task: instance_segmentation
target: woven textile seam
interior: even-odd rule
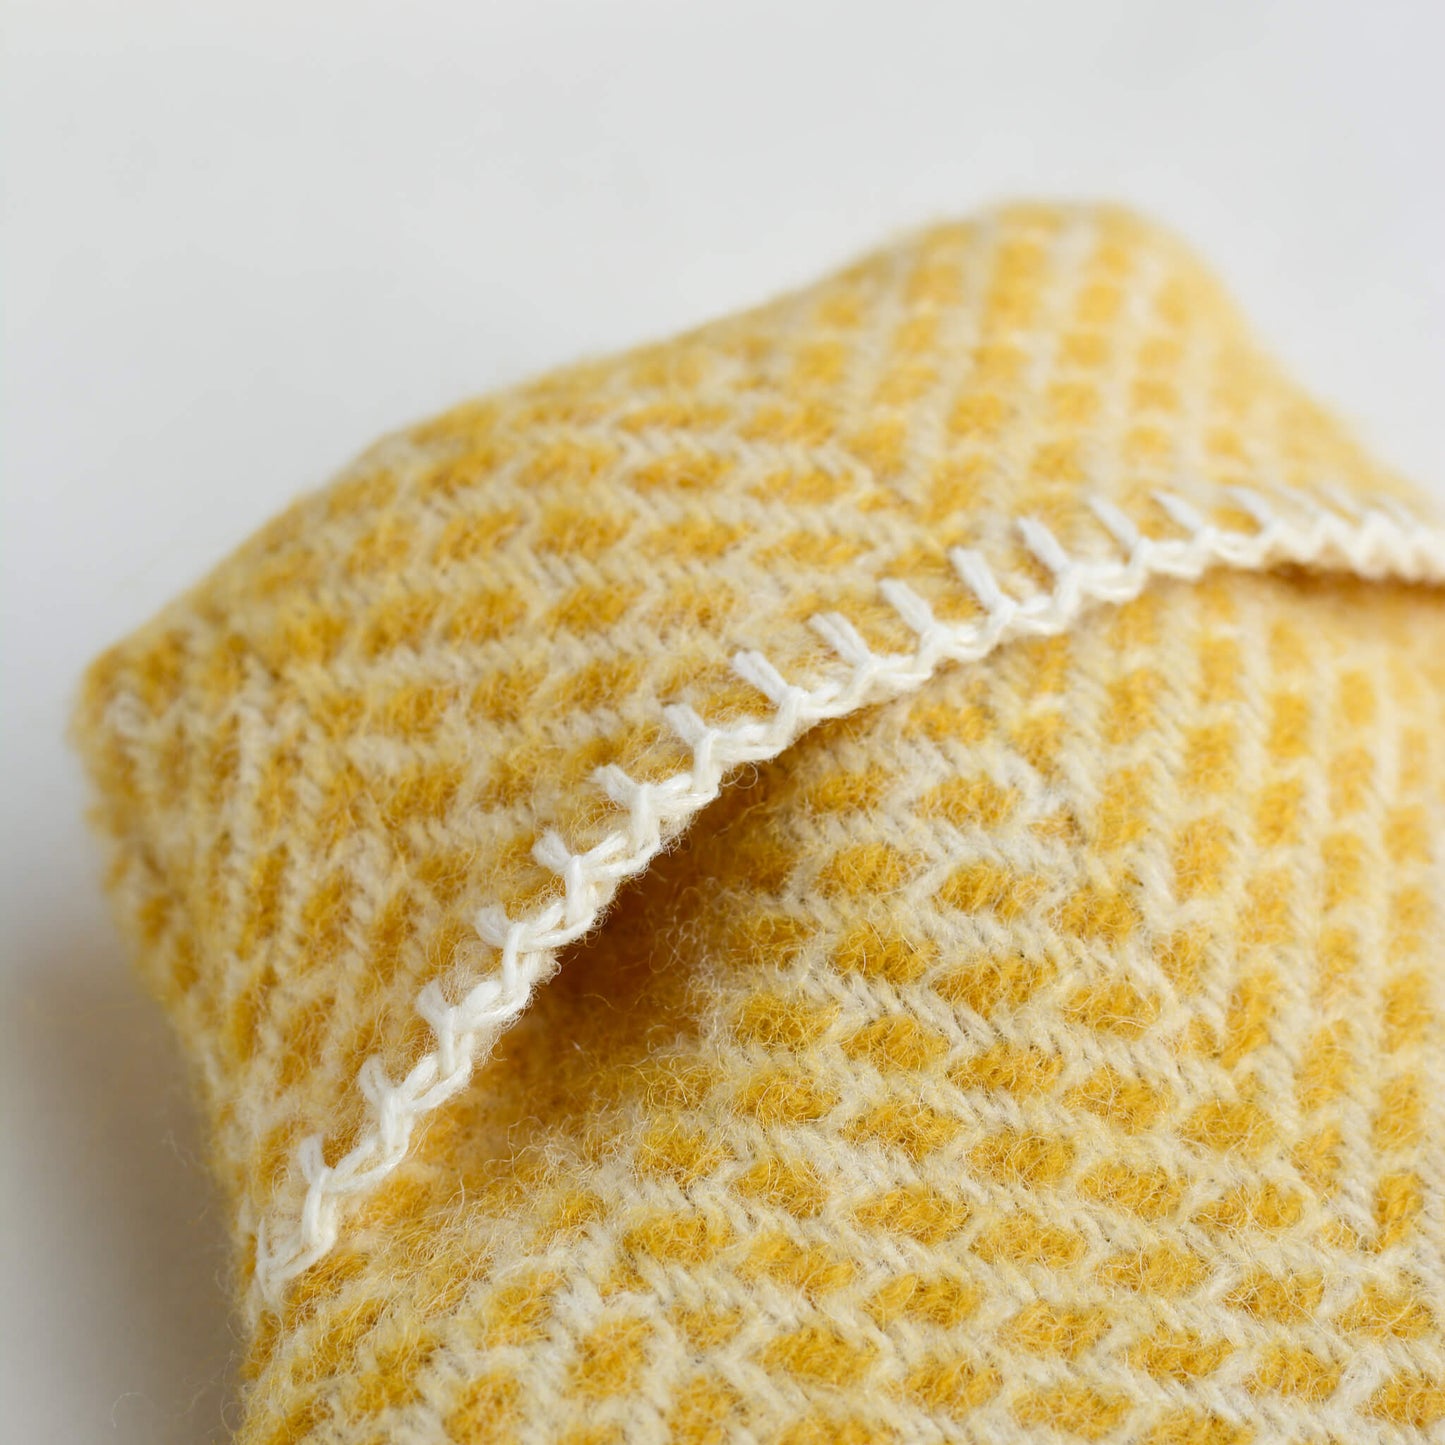
[[[404,1162],[416,1124],[456,1095],[555,967],[556,952],[593,929],[622,883],[640,873],[719,792],[732,770],[776,758],[813,725],[921,687],[944,663],[978,661],[1007,640],[1063,633],[1092,603],[1120,604],[1137,597],[1154,577],[1195,580],[1214,566],[1249,572],[1280,564],[1342,569],[1364,577],[1445,583],[1445,532],[1394,506],[1363,511],[1342,497],[1331,511],[1296,493],[1280,492],[1281,507],[1250,491],[1230,488],[1227,499],[1255,520],[1257,532],[1230,530],[1210,522],[1181,497],[1162,492],[1154,498],[1182,535],[1149,537],[1112,502],[1095,497],[1089,505],[1120,548],[1120,557],[1101,560],[1072,558],[1044,524],[1026,516],[1015,523],[1024,544],[1051,577],[1052,586],[1020,600],[1003,592],[982,554],[958,547],[948,554],[956,574],[983,611],[967,623],[943,622],[905,581],[881,581],[881,595],[919,640],[911,653],[881,654],[871,650],[845,616],[829,612],[812,618],[814,629],[847,670],[810,689],[789,683],[759,652],[740,652],[732,659],[735,672],[772,701],[773,714],[721,728],[709,726],[689,707],[666,707],[667,722],[692,752],[692,767],[658,783],[638,782],[613,765],[596,777],[628,821],[586,852],[574,853],[556,832],[546,832],[533,846],[535,860],[559,876],[564,894],[532,915],[512,921],[501,908],[486,909],[475,919],[479,934],[500,953],[500,966],[452,1004],[434,981],[421,990],[414,1004],[436,1041],[401,1081],[392,1082],[378,1058],[368,1059],[355,1081],[369,1107],[370,1127],[336,1164],[325,1163],[323,1136],[314,1133],[298,1146],[295,1159],[308,1188],[298,1216],[257,1228],[255,1287],[266,1306],[278,1307],[288,1283],[328,1254],[342,1235],[345,1203],[371,1190]]]

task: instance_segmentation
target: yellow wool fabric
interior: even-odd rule
[[[143,967],[196,1060],[234,1218],[248,1343],[243,1441],[1146,1441],[1156,1445],[1430,1438],[1445,1427],[1445,1135],[1439,956],[1445,858],[1445,537],[1427,509],[1261,358],[1211,280],[1175,242],[1119,210],[1025,206],[925,232],[765,309],[470,405],[383,443],[91,669],[76,724],[114,856],[112,882]],[[471,1037],[478,1058],[397,1132],[383,1101],[441,1048],[428,995],[454,1004],[504,969],[496,928],[558,905],[586,936],[529,964],[529,1009]],[[717,790],[699,786],[619,875],[585,892],[577,863],[642,832],[617,776],[665,788],[741,737],[760,740]],[[944,633],[969,647],[918,661]]]

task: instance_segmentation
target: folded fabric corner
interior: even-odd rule
[[[1440,984],[1430,961],[1445,899],[1445,660],[1439,653],[1445,528],[1427,500],[1374,463],[1258,351],[1217,285],[1177,241],[1118,208],[1020,205],[927,230],[759,310],[466,405],[384,441],[91,667],[76,715],[123,923],[197,1066],[236,1227],[249,1358],[243,1440],[1100,1440],[1398,1439],[1445,1419]]]

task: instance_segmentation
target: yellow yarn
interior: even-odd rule
[[[759,311],[468,405],[383,443],[91,669],[76,723],[114,855],[112,884],[144,969],[195,1058],[235,1219],[248,1354],[244,1441],[1134,1441],[1163,1445],[1402,1439],[1445,1422],[1440,915],[1445,902],[1445,656],[1439,647],[1445,530],[1257,353],[1211,281],[1174,242],[1118,210],[1027,206],[928,231]],[[585,939],[519,954],[532,1001],[514,1025],[499,938],[552,915]],[[486,1018],[449,1054],[435,1013],[472,997]],[[398,1124],[385,1103],[415,1069],[440,1084]],[[705,781],[712,747],[730,764],[718,799]]]

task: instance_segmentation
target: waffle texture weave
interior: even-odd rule
[[[1184,1445],[1445,1438],[1445,1061],[1438,943],[1445,900],[1445,529],[1260,355],[1212,280],[1176,242],[1120,210],[1021,205],[922,233],[756,312],[465,406],[381,443],[90,670],[77,714],[122,920],[196,1064],[234,1217],[246,1357],[245,1442],[1102,1441]]]

